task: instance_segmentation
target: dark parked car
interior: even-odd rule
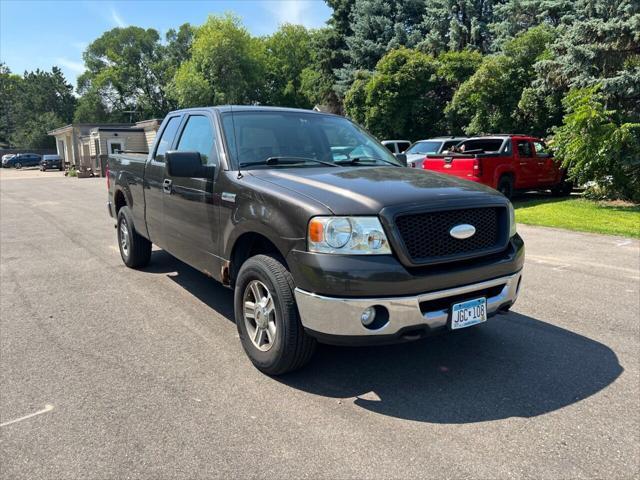
[[[438,331],[455,330],[485,322],[489,316],[508,310],[518,298],[525,247],[516,229],[512,204],[500,193],[483,185],[418,169],[404,168],[384,146],[347,118],[316,112],[284,108],[226,106],[175,111],[166,116],[149,155],[126,153],[110,155],[107,176],[109,213],[117,221],[117,238],[122,260],[128,267],[143,267],[150,261],[152,243],[235,291],[235,320],[243,348],[255,366],[268,374],[281,374],[301,367],[311,358],[316,342],[352,345],[412,341]]]
[[[43,172],[49,169],[53,169],[62,170],[63,168],[63,163],[61,157],[58,155],[44,155],[40,163],[40,168]]]
[[[23,167],[38,166],[42,158],[40,155],[32,153],[23,153],[21,154],[17,154],[11,158],[7,160],[7,162],[2,164],[4,168],[13,167],[19,169]]]

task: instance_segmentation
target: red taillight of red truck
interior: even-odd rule
[[[482,175],[482,164],[480,159],[476,158],[473,163],[473,175],[477,177],[481,177]]]

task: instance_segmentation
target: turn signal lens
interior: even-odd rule
[[[318,219],[312,219],[309,223],[309,238],[312,242],[317,243],[321,243],[324,239],[324,226],[322,222]]]

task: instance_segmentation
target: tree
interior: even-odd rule
[[[21,148],[38,149],[55,148],[55,138],[48,135],[48,132],[60,127],[66,123],[53,112],[49,111],[32,117],[24,122],[16,131],[12,137],[12,143]]]
[[[492,51],[499,51],[506,42],[529,29],[542,24],[557,27],[563,23],[571,23],[574,19],[576,8],[576,0],[508,0],[503,3],[498,2],[494,7],[494,21],[488,26],[493,38]]]
[[[481,60],[481,54],[474,52],[450,52],[437,58],[419,51],[405,48],[400,48],[391,51],[381,59],[372,75],[363,70],[356,74],[356,79],[345,97],[345,108],[350,117],[362,124],[379,137],[398,137],[415,139],[444,133],[448,131],[443,113],[443,107],[452,96],[455,89],[471,75]]]
[[[21,91],[22,78],[18,75],[13,74],[5,64],[0,63],[0,143],[10,145],[11,143],[11,137],[15,131],[17,118],[20,113],[18,110],[16,101]]]
[[[506,43],[501,54],[487,56],[477,70],[456,92],[446,109],[450,124],[458,127],[462,126],[467,134],[491,133],[517,131],[525,133],[543,134],[545,131],[533,131],[533,126],[522,120],[523,116],[519,109],[522,94],[530,84],[534,74],[533,64],[545,54],[547,45],[554,39],[554,31],[552,27],[542,25],[532,28]]]
[[[72,86],[68,84],[61,71],[57,67],[53,67],[51,72],[37,70],[33,72],[25,72],[22,77],[12,74],[6,66],[2,65],[0,69],[0,101],[3,109],[0,115],[0,141],[23,148],[46,148],[52,145],[51,139],[47,135],[47,131],[51,130],[71,121],[76,101]]]
[[[350,85],[356,70],[373,70],[380,59],[390,50],[403,46],[412,47],[419,42],[423,34],[420,30],[419,26],[426,3],[422,0],[356,0],[350,10],[350,31],[345,38],[347,61],[343,67],[336,70],[336,75],[338,79],[337,88],[340,93],[344,93]]]
[[[431,0],[426,2],[426,7],[420,27],[425,34],[418,47],[422,50],[436,54],[446,51],[461,51],[467,49],[475,50],[485,53],[491,50],[492,38],[489,26],[494,20],[494,4],[501,2],[494,0]]]
[[[238,17],[229,14],[222,16],[210,16],[204,24],[197,28],[191,49],[191,58],[181,64],[172,82],[171,95],[180,107],[211,105],[230,103],[238,104],[260,102],[264,97],[262,83],[264,76],[264,42],[251,37],[248,31],[242,26]]]
[[[576,0],[575,5],[576,18],[569,24],[560,26],[560,34],[557,39],[550,47],[550,55],[536,64],[540,85],[548,89],[565,93],[571,88],[581,88],[601,84],[601,93],[609,108],[615,109],[629,121],[640,121],[640,35],[640,4],[635,0]]]
[[[336,28],[330,27],[313,31],[311,38],[311,63],[301,72],[301,91],[313,106],[317,104],[327,107],[331,112],[339,114],[343,113],[342,100],[334,87],[337,80],[335,71],[343,65],[346,60],[345,46],[344,39]]]
[[[591,87],[572,89],[564,99],[563,104],[567,112],[560,127],[555,130],[553,144],[557,158],[563,162],[563,166],[568,169],[570,176],[579,183],[596,182],[596,187],[609,197],[619,197],[640,202],[640,123],[619,123],[616,119],[618,112],[605,108],[606,96],[602,94],[600,84]]]
[[[162,116],[170,109],[166,93],[166,86],[172,73],[164,59],[165,49],[161,44],[157,30],[131,26],[124,28],[115,28],[104,33],[89,45],[83,56],[87,70],[78,78],[78,89],[81,94],[92,92],[100,96],[103,105],[109,112],[138,111],[141,117]]]
[[[270,105],[308,108],[312,106],[308,97],[302,91],[302,71],[312,63],[312,35],[304,26],[298,25],[284,24],[273,34],[264,39],[265,55],[265,99]]]

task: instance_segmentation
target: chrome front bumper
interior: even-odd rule
[[[449,319],[450,307],[442,308],[442,303],[447,303],[445,299],[471,295],[478,291],[478,298],[483,296],[481,292],[505,285],[498,293],[487,298],[487,314],[492,315],[502,308],[506,308],[512,305],[518,296],[522,271],[512,275],[470,285],[412,296],[384,298],[339,298],[322,296],[296,288],[295,295],[303,326],[307,329],[325,335],[350,337],[375,336],[389,336],[414,327],[427,327],[430,331],[446,327]],[[361,315],[364,309],[374,306],[383,307],[388,311],[388,320],[385,324],[373,329],[365,327],[361,321]],[[429,310],[428,303],[438,299],[439,309]]]

